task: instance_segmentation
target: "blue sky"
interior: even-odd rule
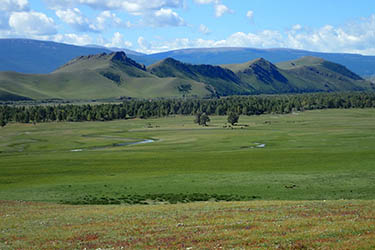
[[[219,47],[290,48],[329,52],[343,52],[375,55],[375,0],[369,0],[317,0],[313,1],[299,0],[153,0],[0,0],[0,38],[21,37],[61,42],[80,45],[93,44],[104,46],[126,48],[146,53],[193,47]]]

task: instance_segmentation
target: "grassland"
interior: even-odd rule
[[[206,195],[201,200],[213,199],[217,196],[222,196],[224,200],[327,200],[350,199],[375,199],[375,126],[375,109],[363,110],[329,110],[308,112],[286,115],[270,115],[239,118],[242,125],[233,129],[225,127],[225,117],[211,117],[212,122],[205,128],[193,124],[193,117],[172,117],[157,119],[102,122],[26,124],[11,124],[1,129],[0,146],[0,200],[16,200],[87,203],[83,200],[94,201],[100,199],[107,201],[133,203],[165,196],[168,201],[181,201],[196,194]],[[145,139],[154,139],[154,143],[117,147],[112,145],[121,143],[134,142]],[[258,148],[259,144],[265,144],[265,148]]]
[[[0,248],[68,249],[127,248],[198,248],[202,249],[225,248],[331,248],[350,249],[354,247],[365,249],[375,247],[375,125],[375,109],[350,110],[322,110],[284,115],[272,115],[241,117],[239,126],[232,128],[227,126],[225,117],[212,117],[208,128],[193,124],[193,117],[182,116],[143,120],[139,119],[107,122],[21,124],[12,123],[0,129],[0,230]],[[142,140],[155,140],[153,143],[128,145]],[[153,204],[148,206],[128,204]],[[202,201],[183,204],[192,201]]]
[[[209,202],[169,205],[139,206],[72,206],[47,203],[21,202],[0,202],[0,249],[165,249],[247,249],[251,248],[264,249],[369,249],[375,247],[375,201],[263,201],[216,203]]]
[[[19,100],[26,97],[35,100],[52,99],[50,98],[85,100],[100,99],[114,99],[123,96],[128,96],[145,98],[166,97],[181,97],[183,94],[178,91],[178,87],[182,84],[189,84],[193,87],[189,94],[203,97],[211,93],[206,89],[204,84],[192,81],[188,81],[183,79],[170,78],[160,79],[152,76],[148,77],[129,78],[121,72],[117,73],[126,80],[126,83],[118,85],[114,82],[93,71],[85,71],[80,73],[72,72],[61,72],[45,75],[38,75],[24,74],[13,72],[0,72],[0,100]]]

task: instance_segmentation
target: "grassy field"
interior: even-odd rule
[[[4,201],[0,203],[0,249],[157,249],[247,249],[251,248],[264,249],[371,249],[375,247],[375,201],[264,201],[219,203],[205,202],[185,204],[142,206],[74,206],[45,203]]]
[[[10,124],[0,130],[0,249],[51,249],[146,248],[203,249],[226,248],[301,249],[305,248],[368,249],[375,246],[375,109],[356,110],[323,110],[284,115],[272,115],[241,117],[239,126],[231,128],[226,125],[226,117],[211,117],[212,122],[205,128],[193,124],[193,117],[172,117],[156,119],[101,122],[26,124]],[[138,204],[153,204],[148,206]]]
[[[193,124],[193,117],[172,117],[157,119],[102,122],[26,124],[10,124],[0,130],[0,200],[20,200],[91,204],[157,202],[168,201],[172,203],[196,200],[304,200],[375,199],[375,109],[360,110],[330,110],[306,112],[287,115],[273,115],[241,117],[238,128],[224,128],[226,117],[211,117],[212,121],[206,129]],[[146,139],[154,139],[153,143],[123,146],[113,146],[122,143],[137,142]]]

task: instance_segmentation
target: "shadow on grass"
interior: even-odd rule
[[[185,203],[207,201],[217,201],[215,202],[223,201],[247,201],[262,198],[258,196],[247,196],[219,194],[191,193],[193,194],[181,194],[167,193],[165,194],[155,194],[135,195],[137,194],[129,195],[123,195],[119,197],[109,197],[105,196],[99,197],[88,195],[72,200],[65,200],[59,201],[64,204],[79,205],[111,205],[128,204],[133,205],[137,204],[148,205],[162,203],[170,204]]]

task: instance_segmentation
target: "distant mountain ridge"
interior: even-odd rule
[[[98,45],[90,44],[83,46],[89,48],[91,48],[104,49],[109,50],[113,52],[123,51],[124,52],[129,56],[133,55],[136,56],[146,56],[146,54],[131,50],[125,48],[111,47],[106,47]]]
[[[281,62],[294,60],[306,56],[318,57],[328,61],[343,65],[360,76],[370,76],[375,75],[375,56],[365,56],[357,54],[333,53],[326,53],[292,49],[277,48],[273,49],[261,49],[232,47],[224,48],[207,48],[185,49],[164,52],[148,55],[139,59],[138,62],[149,65],[166,58],[171,57],[182,62],[194,64],[209,64],[213,65],[232,64],[241,64],[259,58],[263,58],[275,64]]]
[[[74,58],[84,55],[96,54],[105,52],[108,53],[112,51],[101,48],[89,48],[53,42],[47,41],[42,41],[27,39],[0,39],[0,71],[14,71],[22,73],[34,73],[38,74],[43,73],[49,73]]]
[[[13,72],[0,72],[0,100],[45,99],[79,99],[84,100],[117,98],[126,97],[148,98],[163,97],[213,97],[235,95],[298,93],[313,92],[353,91],[375,90],[375,84],[365,80],[341,65],[314,57],[305,57],[292,61],[280,63],[276,65],[262,58],[257,59],[241,64],[212,65],[204,64],[197,65],[181,62],[172,58],[167,58],[147,67],[135,61],[122,52],[111,52],[85,56],[80,56],[70,61],[49,74],[25,74]]]
[[[239,48],[236,47],[232,48],[204,48],[184,49],[164,52],[147,55],[130,50],[125,50],[126,55],[137,62],[148,66],[167,58],[173,58],[184,63],[213,65],[234,64],[241,64],[258,58],[262,58],[275,64],[282,62],[294,60],[306,56],[318,57],[344,66],[362,77],[370,77],[375,75],[375,56],[366,56],[355,54],[327,53],[315,52],[291,49],[267,49]],[[107,48],[95,45],[77,46],[59,43],[26,39],[0,39],[0,71],[14,71],[22,73],[49,73],[76,57],[93,54],[106,53],[110,53],[114,51],[122,51],[122,48]]]

